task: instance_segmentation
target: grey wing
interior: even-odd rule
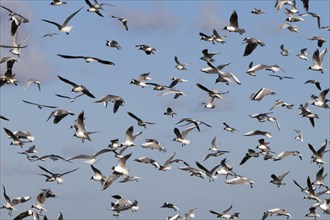
[[[71,19],[80,11],[83,7],[81,8],[72,14],[64,21],[63,26],[66,26]]]
[[[232,14],[231,15],[230,20],[229,18],[230,24],[231,25],[238,28],[239,27],[238,24],[238,16],[236,11],[234,10]]]
[[[74,87],[75,87],[79,86],[77,84],[66,79],[58,75],[58,78],[62,81],[69,84]]]

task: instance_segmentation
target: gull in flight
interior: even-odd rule
[[[156,50],[156,49],[150,46],[143,44],[139,45],[134,46],[136,47],[139,47],[139,51],[140,50],[144,51],[147,55],[154,54]]]
[[[117,48],[117,50],[121,50],[122,49],[118,42],[114,40],[106,40],[106,46],[114,48]]]
[[[252,100],[261,101],[265,96],[272,95],[276,95],[276,93],[272,90],[268,88],[261,88],[261,89],[256,92],[257,93],[253,93],[250,95],[250,99]]]
[[[312,58],[313,60],[313,64],[309,67],[307,68],[314,71],[320,71],[321,73],[325,73],[323,72],[327,70],[322,67],[323,61],[323,59],[328,50],[327,49],[326,47],[325,49],[320,52],[319,51],[317,48],[313,54]]]
[[[92,165],[100,160],[96,158],[105,153],[112,152],[113,150],[109,148],[105,148],[100,150],[94,154],[89,155],[87,154],[81,154],[71,157],[65,160],[70,161],[76,159],[82,159],[86,160],[84,162],[90,165]]]
[[[61,109],[57,109],[57,110],[52,111],[46,121],[47,121],[52,117],[54,117],[53,122],[55,124],[59,123],[63,118],[69,115],[73,115],[75,114],[71,112],[66,110]]]
[[[8,214],[10,215],[8,216],[12,216],[12,212],[13,210],[17,211],[18,210],[14,207],[18,204],[21,203],[23,203],[30,200],[31,198],[31,196],[26,196],[18,197],[12,200],[10,198],[6,193],[5,186],[3,185],[2,184],[3,188],[3,194],[6,202],[0,207],[0,209],[5,209],[9,210]]]
[[[54,6],[58,6],[63,5],[68,3],[60,0],[51,0],[53,1],[49,4]]]
[[[14,11],[6,7],[1,5],[0,7],[1,7],[9,12],[10,20],[12,21],[11,26],[11,36],[15,35],[16,31],[17,33],[18,26],[22,23],[28,23],[29,21],[29,19],[28,19]]]
[[[67,34],[68,36],[69,34],[73,28],[73,26],[67,26],[69,22],[82,8],[79,9],[73,13],[68,17],[66,19],[63,23],[64,24],[59,24],[55,22],[49,20],[43,19],[41,19],[42,21],[50,23],[56,26],[57,26],[58,30]]]
[[[174,141],[182,143],[182,146],[186,145],[190,143],[190,140],[186,139],[186,137],[190,131],[194,129],[195,127],[196,129],[196,126],[192,126],[190,127],[189,127],[185,129],[181,132],[180,132],[178,128],[174,128],[174,133],[176,136],[177,137],[172,140]]]
[[[286,184],[282,182],[286,175],[287,175],[291,172],[289,171],[285,173],[277,176],[278,175],[272,174],[271,176],[272,180],[270,180],[270,182],[276,185],[278,186],[276,187],[280,187],[282,185],[286,185]]]
[[[185,122],[187,123],[181,126],[181,127],[186,125],[193,124],[194,124],[198,131],[200,131],[200,129],[199,125],[203,124],[204,125],[208,127],[212,127],[212,126],[204,122],[197,119],[191,118],[184,118],[182,119],[178,122],[175,124],[179,124],[183,122]]]
[[[148,122],[144,121],[132,113],[131,112],[127,112],[129,116],[130,116],[138,122],[138,125],[143,127],[146,128],[147,124],[154,124],[156,123]]]
[[[41,92],[41,88],[40,84],[41,84],[39,80],[35,79],[29,79],[26,84],[24,88],[25,89],[27,89],[32,83],[37,85],[39,91]]]
[[[300,152],[298,151],[282,151],[282,152],[278,154],[278,155],[273,158],[274,161],[278,161],[281,160],[286,157],[291,156],[297,156],[301,159],[299,160],[302,160],[302,156]]]
[[[101,17],[104,17],[100,12],[99,8],[98,8],[94,5],[88,0],[85,0],[85,2],[89,7],[87,11],[92,12],[94,12]]]
[[[37,106],[39,109],[46,108],[58,108],[58,106],[53,106],[41,104],[36,103],[24,100],[22,100],[23,102],[29,104]]]
[[[264,212],[262,218],[262,220],[264,220],[268,217],[273,215],[280,216],[285,216],[288,218],[286,219],[293,218],[291,214],[287,211],[285,209],[277,208],[273,208],[275,209],[270,209]]]
[[[245,50],[243,56],[247,56],[251,54],[256,48],[259,44],[262,47],[266,45],[261,41],[255,38],[246,37],[243,41],[247,44],[245,48]]]
[[[238,20],[238,16],[236,11],[234,10],[231,15],[229,20],[230,24],[224,27],[223,29],[228,31],[231,32],[236,32],[242,35],[242,34],[246,32],[245,31],[244,29],[239,28]]]
[[[116,65],[114,63],[110,61],[104,60],[98,58],[87,56],[75,56],[69,55],[57,54],[57,56],[59,56],[63,58],[70,59],[84,59],[86,63],[94,62],[98,62],[102,64],[109,65],[114,65],[112,66]]]
[[[126,146],[131,147],[136,146],[134,142],[134,141],[136,138],[138,136],[143,133],[141,132],[139,132],[135,134],[133,134],[133,130],[134,130],[133,126],[131,126],[126,130],[125,137],[125,141],[120,145],[122,146]]]
[[[209,179],[209,182],[213,181],[218,178],[217,175],[216,171],[221,165],[222,164],[217,165],[210,170],[209,170],[206,168],[201,164],[197,161],[195,162],[197,166],[197,167],[204,171],[207,177],[208,175]]]
[[[48,174],[38,174],[44,176],[46,177],[46,182],[50,182],[55,181],[59,184],[62,184],[63,181],[62,176],[63,176],[70,173],[75,171],[79,169],[79,168],[74,169],[63,173],[55,173],[51,172],[45,168],[39,165],[37,166]],[[49,173],[51,175],[48,175]]]
[[[177,68],[179,70],[187,70],[186,67],[188,65],[192,65],[189,63],[183,63],[179,62],[178,58],[176,55],[174,58],[176,64],[175,68]]]
[[[99,131],[88,132],[86,131],[86,127],[84,123],[85,118],[84,115],[84,111],[80,111],[82,112],[80,113],[75,121],[75,124],[72,126],[71,126],[75,131],[75,132],[74,136],[81,139],[84,144],[84,140],[86,139],[90,141],[91,141],[90,134],[98,133]]]
[[[233,207],[231,204],[231,206],[222,212],[220,212],[222,213],[211,210],[208,211],[212,214],[215,214],[216,216],[216,218],[218,218],[231,219],[231,215],[228,213],[232,208]]]
[[[73,102],[79,97],[85,94],[82,93],[80,94],[76,95],[78,96],[73,97],[65,96],[66,95],[54,94],[57,96],[61,98],[69,99],[71,103]]]
[[[28,47],[26,46],[21,46],[26,42],[27,38],[27,35],[20,44],[19,42],[18,44],[17,40],[18,32],[17,30],[16,33],[13,35],[12,40],[12,46],[2,45],[0,45],[0,47],[7,48],[11,48],[10,51],[12,54],[17,56],[20,57],[21,53],[21,49],[24,48]]]
[[[111,15],[111,17],[116,19],[120,21],[123,25],[124,26],[126,31],[128,31],[127,20],[126,18],[119,17]]]
[[[119,96],[115,95],[107,94],[109,95],[106,95],[102,97],[95,101],[95,103],[101,103],[101,102],[103,103],[105,108],[107,107],[109,101],[114,103],[113,109],[113,113],[116,113],[121,105],[122,107],[125,102],[123,98]]]
[[[58,78],[62,81],[72,86],[73,87],[71,91],[74,92],[81,92],[86,95],[92,98],[95,98],[95,96],[91,93],[89,91],[85,86],[81,85],[79,87],[79,85],[64,78],[58,75]]]

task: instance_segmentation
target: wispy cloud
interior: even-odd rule
[[[200,9],[200,11],[196,18],[194,22],[195,25],[201,28],[202,31],[209,31],[214,29],[219,30],[223,28],[228,22],[220,19],[219,12],[220,11],[217,6],[220,5],[215,1],[211,1],[213,2],[208,2],[203,5]]]
[[[127,18],[128,22],[129,31],[135,31],[141,33],[145,33],[158,31],[165,32],[173,30],[179,28],[180,24],[180,18],[168,9],[164,4],[157,2],[151,10],[147,10],[143,8],[127,8],[119,9],[112,14],[116,16]]]

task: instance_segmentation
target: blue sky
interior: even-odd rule
[[[303,195],[293,183],[293,179],[305,186],[307,175],[314,179],[319,167],[310,162],[311,152],[308,147],[308,142],[318,149],[329,136],[329,110],[312,106],[308,107],[319,116],[313,129],[308,119],[301,117],[297,108],[308,100],[312,94],[318,95],[320,91],[313,85],[303,83],[308,79],[320,80],[322,89],[329,88],[329,70],[322,73],[306,69],[312,64],[311,58],[318,45],[306,39],[318,34],[327,41],[319,51],[329,47],[329,34],[327,30],[317,28],[316,19],[310,16],[303,17],[305,21],[293,23],[299,27],[299,34],[278,28],[285,21],[284,7],[276,12],[274,8],[275,1],[156,1],[111,1],[116,7],[104,6],[103,17],[86,11],[88,6],[82,1],[70,1],[64,6],[50,6],[48,1],[1,1],[1,4],[29,18],[30,22],[19,26],[19,41],[28,35],[27,48],[22,49],[22,55],[15,64],[13,69],[19,82],[19,86],[7,85],[1,86],[1,115],[8,117],[10,121],[0,120],[1,126],[13,131],[29,129],[36,138],[33,142],[24,145],[24,150],[35,143],[40,155],[57,154],[67,158],[82,153],[92,154],[108,146],[110,140],[118,138],[120,142],[124,141],[126,129],[133,125],[136,132],[143,132],[135,141],[137,146],[127,149],[125,153],[133,152],[127,163],[130,173],[141,178],[139,182],[121,183],[117,181],[103,192],[98,182],[90,180],[93,173],[89,166],[81,160],[74,160],[72,164],[61,161],[33,162],[26,160],[24,155],[19,155],[20,147],[12,146],[3,129],[1,133],[1,183],[5,185],[7,193],[11,198],[29,194],[32,200],[16,206],[13,216],[30,208],[41,188],[51,188],[59,197],[55,199],[48,199],[45,204],[47,218],[56,218],[60,210],[66,219],[115,219],[109,210],[111,202],[115,201],[111,196],[117,194],[139,202],[140,210],[136,213],[124,211],[119,219],[164,219],[177,213],[172,210],[158,208],[165,202],[171,202],[178,206],[182,215],[192,208],[196,208],[196,219],[216,219],[208,210],[222,211],[233,204],[232,212],[239,212],[241,219],[260,219],[263,212],[272,208],[285,208],[296,218],[302,219],[314,201],[303,200]],[[207,168],[216,167],[225,156],[236,173],[252,179],[255,183],[254,188],[241,185],[226,185],[224,176],[219,176],[214,182],[190,176],[177,168],[182,164],[172,164],[172,171],[161,172],[149,165],[137,163],[133,160],[145,155],[162,163],[175,152],[177,158],[183,159],[193,167],[198,160]],[[284,150],[299,150],[304,160],[292,157],[277,161],[253,158],[240,166],[240,162],[249,148],[255,148],[261,136],[245,137],[244,133],[256,129],[270,131],[274,137],[266,140],[276,154]],[[55,94],[74,96],[69,85],[58,80],[57,75],[86,86],[98,98],[108,94],[118,95],[124,98],[126,103],[114,115],[111,102],[106,109],[87,96],[82,96],[72,103],[67,100],[56,97]],[[223,69],[233,73],[241,80],[241,85],[233,84],[215,83],[216,75],[209,75],[199,71],[208,65],[200,59],[203,48],[221,54],[214,56],[214,65],[232,63]],[[150,86],[143,88],[130,84],[131,80],[146,72],[150,72],[151,82],[168,85],[174,76],[189,80],[185,83],[180,83],[174,87],[186,94],[175,100],[172,95],[162,96]],[[201,133],[195,129],[188,134],[191,144],[182,147],[180,143],[172,141],[175,136],[173,130],[179,120],[186,117],[200,119],[213,127],[201,126]],[[260,123],[249,114],[267,112],[278,98],[296,106],[291,109],[277,107],[272,111],[282,127],[280,131],[270,122]],[[255,64],[280,65],[285,71],[277,74],[291,76],[295,79],[280,80],[270,76],[268,71],[260,70],[254,78],[246,73],[251,60]],[[74,112],[75,116],[68,116],[56,125],[46,119],[52,110],[45,108],[41,110],[34,106],[26,104],[22,100],[51,105]],[[81,110],[85,111],[85,123],[88,131],[102,131],[91,135],[91,142],[73,138],[74,131],[70,129]],[[64,184],[46,183],[38,165],[53,171],[63,172],[79,167],[78,171],[64,176]],[[206,93],[197,87],[196,83],[224,92],[229,91],[222,99],[215,101],[215,109],[205,109],[203,103],[209,99]],[[317,13],[321,16],[321,26],[329,26],[329,1],[311,1],[309,11]],[[70,22],[74,27],[69,36],[59,32],[56,27],[40,20],[45,19],[62,23],[66,17],[81,7],[84,7]],[[9,13],[1,8],[1,45],[11,45]],[[119,160],[110,153],[100,156],[100,161],[94,165],[107,176]],[[115,66],[59,58],[56,54],[91,56],[115,62]],[[229,154],[202,162],[214,136],[221,150],[229,150]],[[230,33],[222,28],[229,23],[229,18],[234,9],[237,13],[240,27],[246,30],[246,34]],[[249,56],[243,57],[245,37],[255,37],[265,43],[264,47],[258,46]],[[200,40],[199,32],[211,35],[213,28],[225,37],[226,44],[214,44]],[[147,138],[155,138],[167,149],[166,153],[145,149],[140,146]],[[258,102],[249,100],[249,96],[264,86],[277,93]],[[288,171],[289,175],[284,179],[285,185],[278,188],[269,182],[271,174],[280,174]],[[138,126],[135,120],[128,116],[127,112],[132,112],[144,120],[157,123],[146,128]],[[146,44],[156,48],[156,53],[149,56],[135,48],[139,44]],[[184,72],[175,68],[174,55],[183,63],[191,63]],[[24,90],[25,84],[30,79],[39,79],[41,83],[41,92],[33,85]],[[123,50],[105,47],[106,40],[117,40]],[[128,31],[110,15],[128,18]],[[302,48],[308,48],[308,61],[302,60],[296,56]],[[304,135],[304,142],[294,141],[295,133],[293,129],[300,129]],[[223,130],[223,121],[240,131],[231,133]],[[279,55],[282,42],[290,50],[288,57]],[[162,114],[170,106],[177,114],[173,118]],[[249,13],[254,7],[263,9],[266,13],[259,15]],[[329,55],[325,54],[323,65],[324,69],[329,69]],[[11,55],[8,49],[1,48],[1,57]],[[1,219],[8,219],[7,210],[1,210]],[[41,38],[45,33],[60,33],[53,37]],[[298,11],[304,12],[301,1],[297,1]],[[1,75],[5,72],[6,64],[1,64]],[[318,210],[324,220],[328,217]],[[325,159],[329,163],[329,154],[325,154]],[[329,167],[325,165],[325,173],[329,173]],[[324,180],[329,187],[329,177]],[[2,205],[5,199],[1,196]]]

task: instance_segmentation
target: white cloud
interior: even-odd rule
[[[194,24],[201,28],[202,31],[211,31],[215,29],[219,31],[229,22],[221,20],[219,16],[220,15],[219,11],[220,11],[217,7],[218,3],[215,1],[211,1],[213,2],[208,2],[203,5],[200,9],[200,13],[197,16],[195,22],[194,20]],[[212,32],[209,33],[210,35]],[[205,34],[209,34],[207,33],[205,33]]]
[[[111,15],[123,17],[128,19],[128,23],[129,31],[134,31],[143,33],[148,32],[155,32],[155,30],[163,31],[165,32],[173,30],[179,28],[180,24],[180,19],[161,3],[157,2],[151,11],[148,11],[142,8],[136,8],[136,7],[120,9]],[[117,22],[119,21],[114,21]]]

